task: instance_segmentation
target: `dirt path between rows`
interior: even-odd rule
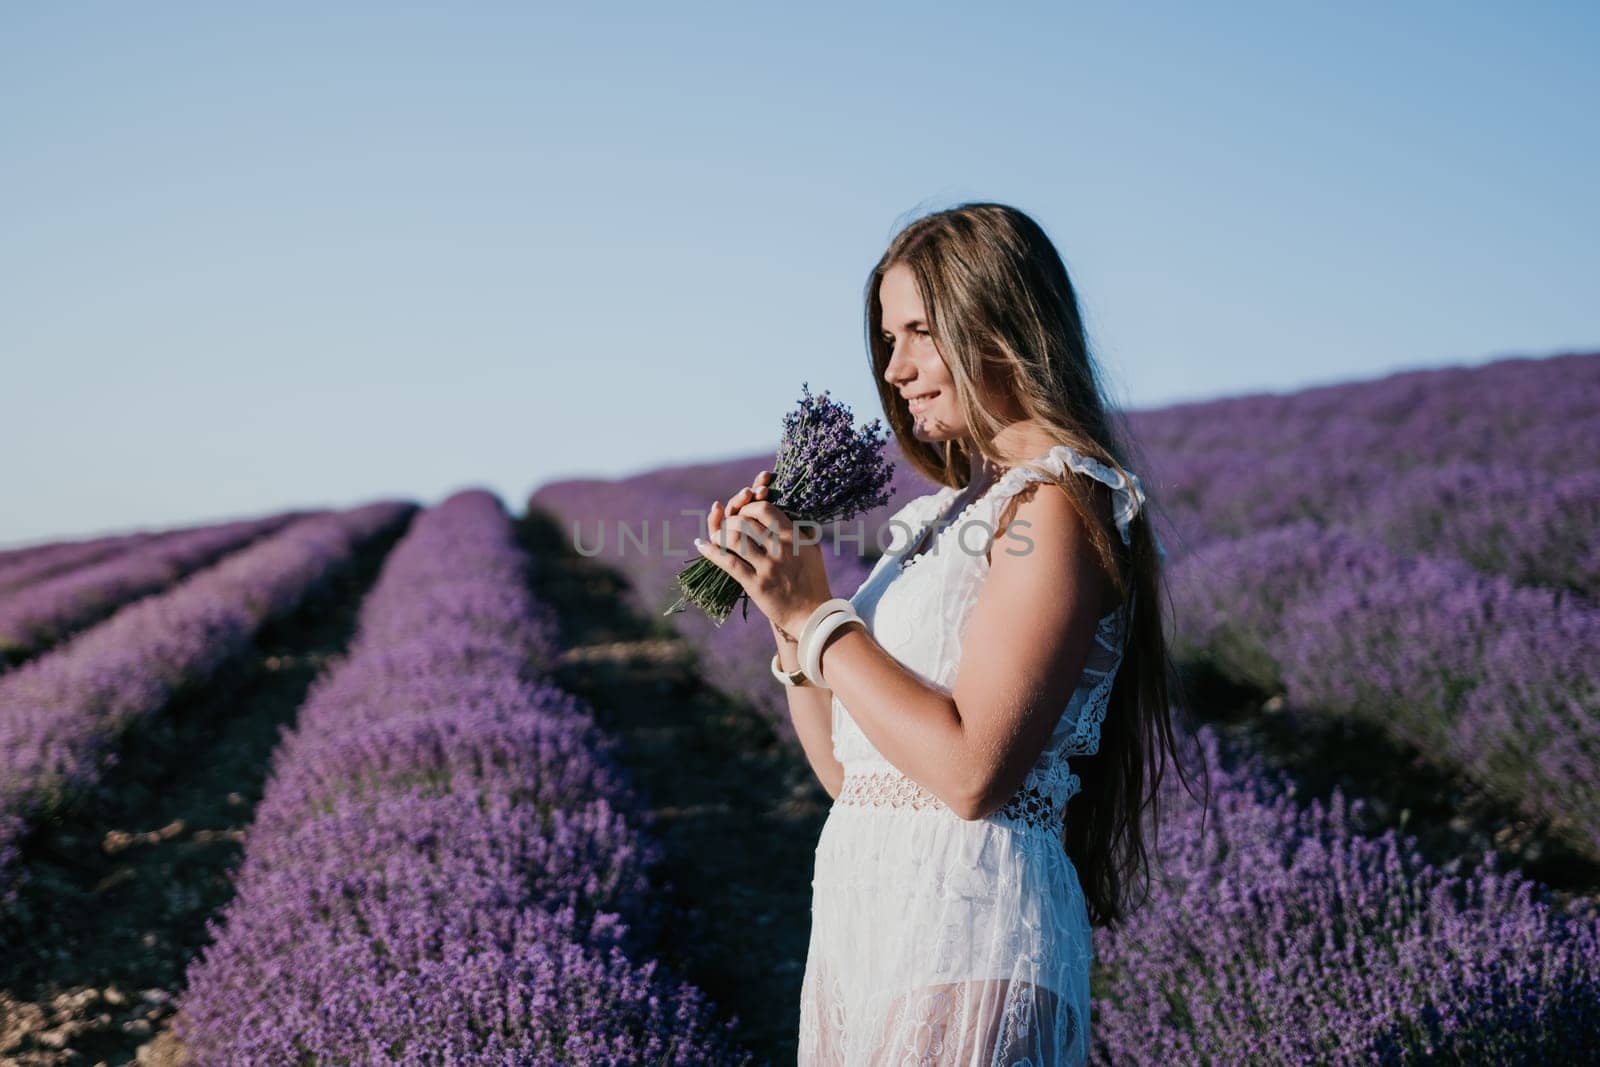
[[[592,705],[599,724],[622,742],[622,754],[645,804],[658,818],[652,831],[668,856],[659,869],[663,896],[682,918],[668,925],[658,950],[664,965],[697,983],[729,1017],[740,1020],[734,1035],[765,1064],[793,1064],[796,1059],[799,995],[810,929],[811,883],[816,845],[830,800],[801,756],[783,742],[761,716],[700,682],[692,652],[664,622],[632,614],[622,599],[624,578],[573,551],[547,516],[536,512],[519,525],[520,537],[535,561],[534,593],[560,612],[568,651],[557,671],[557,682]]]

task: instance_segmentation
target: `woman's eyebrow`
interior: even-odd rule
[[[902,328],[916,327],[925,325],[924,321],[920,319],[914,319],[905,323]]]

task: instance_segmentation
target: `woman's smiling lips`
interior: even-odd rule
[[[932,399],[938,395],[937,390],[935,392],[908,398],[909,404],[909,410],[912,415],[917,415],[922,413],[931,403]]]

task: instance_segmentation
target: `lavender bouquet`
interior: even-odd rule
[[[802,384],[803,396],[796,409],[786,416],[766,499],[793,520],[819,524],[848,519],[887,503],[893,464],[884,458],[884,430],[879,418],[857,430],[849,407],[833,400],[826,390],[813,398],[807,382]],[[720,627],[726,620],[742,597],[748,612],[748,596],[736,579],[705,557],[697,557],[675,575],[682,594],[663,614],[670,615],[695,603]]]

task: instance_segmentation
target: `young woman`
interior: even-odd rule
[[[804,1067],[882,1064],[1051,1065],[1084,1063],[1089,1051],[1091,928],[1121,919],[1131,881],[1148,873],[1140,815],[1154,802],[1168,752],[1182,773],[1168,712],[1168,659],[1160,600],[1162,553],[1146,514],[1144,486],[1123,464],[1125,437],[1113,429],[1087,345],[1076,295],[1057,250],[1033,219],[1006,205],[975,202],[925,216],[900,231],[871,273],[866,290],[867,342],[887,421],[908,461],[944,488],[906,503],[891,519],[892,543],[848,603],[863,625],[818,626],[832,597],[819,545],[797,543],[793,522],[764,499],[770,472],[710,512],[701,552],[735,577],[771,623],[794,724],[808,759],[834,801],[816,849],[811,938],[800,1004],[799,1062]]]

